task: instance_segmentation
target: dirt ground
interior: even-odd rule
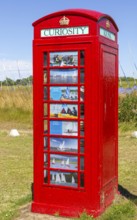
[[[70,220],[70,218],[62,217],[57,217],[49,215],[44,214],[32,213],[31,210],[31,204],[26,204],[28,205],[22,206],[19,210],[19,216],[14,219],[15,220]]]

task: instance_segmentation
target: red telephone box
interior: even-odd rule
[[[85,210],[94,216],[98,216],[113,200],[118,188],[118,101],[118,51],[117,36],[118,28],[114,20],[108,15],[98,12],[89,10],[71,9],[53,13],[42,18],[33,23],[34,29],[33,54],[34,78],[34,190],[34,198],[32,204],[32,211],[34,212],[54,214],[58,213],[63,216],[77,216]]]

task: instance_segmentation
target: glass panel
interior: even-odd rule
[[[84,68],[81,68],[80,71],[80,83],[84,83],[84,79],[85,73]]]
[[[80,51],[80,65],[85,65],[85,55],[84,51]]]
[[[44,170],[44,183],[46,183],[47,185],[48,181],[48,171],[46,170]]]
[[[50,55],[50,66],[77,66],[78,64],[78,52],[76,51],[70,51],[66,52],[51,52]]]
[[[44,117],[47,117],[48,115],[48,107],[47,103],[44,103]]]
[[[50,149],[51,151],[64,152],[77,153],[78,151],[78,139],[72,138],[57,138],[53,137],[55,138],[50,138]]]
[[[50,168],[62,169],[69,170],[77,170],[78,168],[78,157],[76,156],[65,155],[51,154],[50,157]]]
[[[44,52],[44,66],[47,66],[47,52]]]
[[[84,86],[81,86],[80,89],[80,101],[84,101]]]
[[[81,173],[80,176],[80,187],[84,187],[84,173]]]
[[[44,100],[47,100],[48,98],[48,92],[47,87],[44,87]]]
[[[44,75],[43,73],[44,80],[44,84],[47,83],[47,70],[44,70]]]
[[[44,137],[44,150],[47,151],[48,149],[48,138],[46,137]]]
[[[84,139],[80,139],[80,153],[84,153]]]
[[[50,104],[50,117],[61,118],[76,118],[77,120],[78,116],[78,105],[68,104]]]
[[[44,133],[47,134],[48,132],[48,121],[46,120],[44,120]]]
[[[48,167],[48,155],[46,154],[44,154],[44,167]]]
[[[50,183],[56,185],[66,186],[69,187],[77,187],[78,185],[78,180],[77,173],[69,172],[64,172],[50,171]]]
[[[53,86],[55,87],[50,87],[50,100],[61,101],[77,101],[78,99],[78,87],[61,87]]]
[[[78,124],[77,122],[67,121],[50,121],[50,134],[65,135],[77,136],[78,134]]]
[[[80,121],[80,135],[83,136],[84,136],[84,121]]]
[[[84,170],[84,156],[81,156],[80,159],[80,170]]]
[[[50,72],[50,83],[61,84],[73,84],[78,83],[78,70],[76,69],[51,69]]]
[[[80,104],[80,118],[82,118],[83,120],[84,116],[84,104]]]

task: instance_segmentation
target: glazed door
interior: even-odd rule
[[[34,165],[35,173],[35,182],[44,184],[44,186],[64,187],[78,189],[84,189],[85,185],[85,74],[87,66],[85,56],[88,56],[87,46],[83,47],[80,46],[76,48],[72,46],[73,50],[69,48],[63,49],[59,47],[43,47],[39,49],[34,58],[34,74],[40,74],[35,78],[34,85],[34,93],[35,97],[34,100],[35,104],[33,108],[37,108],[34,111],[34,134],[36,137]]]

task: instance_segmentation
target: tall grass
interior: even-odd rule
[[[12,121],[27,123],[31,123],[32,121],[32,87],[25,87],[21,86],[23,87],[3,87],[1,91],[0,89],[0,120],[1,122]]]

